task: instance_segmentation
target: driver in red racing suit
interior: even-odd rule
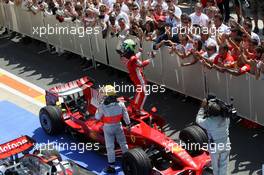
[[[146,100],[147,94],[146,84],[147,84],[146,80],[143,74],[143,68],[148,65],[151,59],[150,59],[143,61],[140,60],[140,53],[136,54],[135,53],[136,48],[136,44],[133,40],[129,39],[128,39],[123,42],[122,49],[122,57],[129,59],[126,65],[129,73],[130,78],[134,85],[136,90],[136,94],[133,99],[132,102],[132,106],[134,110],[135,110],[137,115],[145,115],[147,114],[143,109],[144,104]]]

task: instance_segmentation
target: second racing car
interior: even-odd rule
[[[94,173],[89,172],[72,161],[70,160],[62,160],[61,156],[57,150],[51,145],[43,145],[40,147],[35,149],[35,141],[30,137],[25,135],[15,139],[2,144],[0,144],[0,175],[94,175]]]

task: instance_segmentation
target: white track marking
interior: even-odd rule
[[[15,95],[24,99],[29,102],[34,104],[40,107],[44,107],[46,105],[42,103],[33,98],[22,93],[2,83],[0,83],[0,88],[1,88]]]
[[[40,93],[45,94],[45,90],[36,85],[25,80],[5,70],[0,68],[0,73],[1,73],[10,77],[23,84],[28,86],[33,89],[40,92]]]

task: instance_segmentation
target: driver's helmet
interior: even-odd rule
[[[105,86],[101,89],[104,96],[108,97],[109,96],[116,96],[116,91],[114,86],[111,85],[107,85]]]
[[[128,39],[124,41],[122,45],[122,48],[121,49],[124,54],[135,54],[136,50],[136,44],[132,39]]]

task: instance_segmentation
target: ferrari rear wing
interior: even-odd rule
[[[79,79],[63,84],[58,85],[49,89],[50,90],[46,90],[46,96],[45,94],[46,104],[49,105],[55,105],[58,100],[59,102],[59,97],[65,96],[82,91],[86,90],[88,88],[92,87],[94,84],[92,79],[87,76],[86,76]]]
[[[65,94],[70,93],[70,91],[78,89],[83,90],[92,86],[93,86],[93,81],[88,77],[86,76],[79,79],[63,84],[61,84],[49,89],[48,92],[55,94],[58,96],[63,96]]]
[[[32,149],[34,147],[35,141],[31,138],[28,136],[22,136],[18,138],[8,142],[0,145],[0,159],[4,159],[12,156],[23,152]]]

